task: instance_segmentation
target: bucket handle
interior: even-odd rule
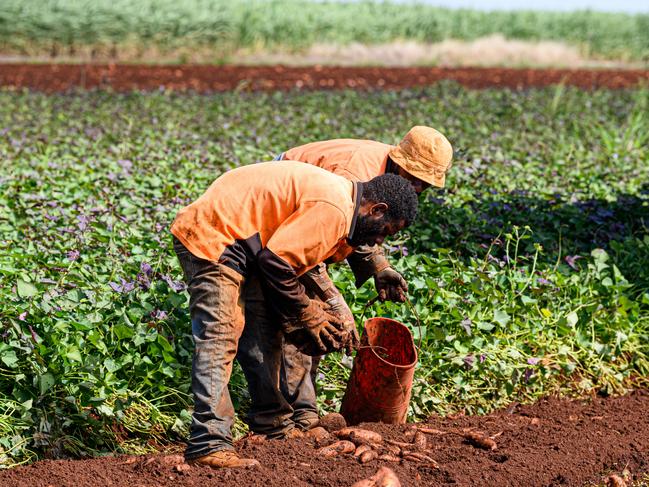
[[[417,351],[417,355],[420,356],[421,352],[421,347],[423,335],[422,330],[421,320],[419,315],[411,301],[409,297],[410,296],[406,296],[406,302],[409,306],[416,319],[417,324],[419,332],[419,337],[418,344],[415,345]],[[379,295],[377,295],[365,303],[361,316],[361,323],[365,322],[364,321],[365,315],[368,307],[372,305],[379,299]],[[406,400],[405,390],[400,380],[396,368],[395,371],[395,378],[398,384],[402,394],[404,401]],[[367,346],[373,350],[376,348],[383,348],[381,347],[375,347],[371,345]]]
[[[412,303],[409,296],[406,296],[406,301],[411,311],[414,315],[416,319],[417,327],[418,325],[419,337],[418,343],[419,344],[415,345],[419,356],[421,352],[421,346],[423,337],[421,319],[415,307]],[[362,312],[360,320],[363,324],[365,316],[368,307],[372,305],[380,298],[377,294],[376,296],[366,302]]]

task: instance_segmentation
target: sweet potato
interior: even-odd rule
[[[359,428],[348,427],[337,431],[334,433],[338,438],[350,440],[357,444],[378,444],[383,442],[383,438],[379,433]]]
[[[379,444],[383,442],[383,438],[380,434],[372,431],[361,429],[354,429],[350,434],[349,439],[357,444]]]
[[[386,467],[381,467],[373,476],[367,479],[354,483],[352,487],[401,487],[401,483],[395,473],[390,469]]]
[[[413,441],[414,438],[418,431],[417,427],[413,425],[409,427],[408,428],[404,434],[404,438],[408,441]]]
[[[360,464],[364,464],[376,459],[378,457],[378,453],[376,450],[370,449],[361,454],[359,457]]]
[[[397,446],[403,448],[411,448],[413,444],[392,440],[385,440],[385,442],[391,445]]]
[[[385,444],[381,447],[385,450],[390,454],[398,456],[402,454],[401,453],[402,449],[395,445]]]
[[[337,413],[330,413],[320,418],[318,425],[322,427],[329,432],[333,432],[341,429],[346,427],[346,422],[344,418],[341,414]]]
[[[351,441],[342,440],[334,443],[328,446],[320,448],[317,452],[318,455],[326,457],[333,457],[342,454],[351,453],[355,451],[356,447]]]
[[[437,465],[437,463],[434,459],[429,456],[419,452],[412,452],[404,451],[403,458],[407,460],[421,462],[427,462],[434,465]]]
[[[447,433],[441,430],[437,429],[421,427],[417,430],[423,433],[435,435],[442,435],[447,434]]]
[[[354,456],[358,458],[359,457],[364,453],[368,451],[372,450],[372,447],[368,445],[361,445],[357,447],[354,453]]]
[[[613,474],[609,476],[608,476],[606,480],[606,483],[607,487],[626,487],[627,485],[626,481],[621,477],[617,475]]]
[[[305,434],[306,437],[313,438],[318,445],[323,444],[331,438],[331,434],[327,430],[319,426],[307,431]]]
[[[413,445],[417,447],[416,448],[424,450],[427,449],[427,439],[424,433],[417,431],[414,436],[413,443]]]
[[[398,463],[399,462],[401,461],[400,457],[392,454],[383,454],[378,457],[379,461],[380,460]]]
[[[476,432],[466,432],[462,434],[463,438],[469,442],[473,446],[487,450],[496,450],[497,446],[496,442],[492,439],[488,437],[482,435]]]

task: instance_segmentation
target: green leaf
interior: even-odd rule
[[[490,331],[494,329],[495,327],[496,326],[491,323],[485,322],[481,322],[483,321],[477,323],[477,328],[484,331]]]
[[[71,348],[65,355],[69,360],[77,362],[82,362],[82,358],[79,350],[75,348]]]
[[[511,319],[509,314],[505,311],[498,309],[494,310],[494,315],[493,320],[497,323],[504,327],[509,323],[510,319]]]
[[[113,327],[113,330],[118,339],[122,340],[130,338],[135,335],[135,331],[130,327],[122,323],[121,323]]]
[[[19,278],[17,281],[17,291],[18,295],[22,298],[26,298],[35,296],[38,292],[38,289],[31,283]]]
[[[1,359],[5,364],[6,365],[11,368],[14,368],[15,366],[18,362],[18,356],[17,358],[16,353],[13,349],[2,353]]]
[[[38,381],[39,385],[40,394],[43,395],[54,385],[55,381],[54,375],[50,372],[46,372],[40,376]]]
[[[570,312],[566,317],[566,323],[571,327],[575,327],[578,322],[578,315],[574,312]]]

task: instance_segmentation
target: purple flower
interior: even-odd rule
[[[152,268],[149,263],[143,262],[142,262],[140,267],[140,271],[145,275],[150,277],[153,271]]]
[[[156,309],[155,311],[151,312],[151,316],[155,319],[158,320],[162,320],[166,319],[168,315],[167,314],[164,310],[158,310]]]
[[[579,270],[579,268],[576,264],[577,260],[582,258],[583,257],[579,255],[575,255],[573,256],[566,256],[565,259],[566,263],[573,269],[575,270]]]
[[[527,359],[527,364],[532,365],[536,365],[541,361],[539,360],[541,359],[532,357]]]
[[[531,368],[527,368],[524,373],[523,378],[526,384],[530,380],[534,373],[534,372]]]
[[[171,289],[176,292],[179,292],[184,290],[185,289],[185,285],[181,282],[175,281],[172,280],[170,276],[166,275],[163,275],[161,279],[166,282]]]
[[[28,313],[26,311],[22,313],[18,316],[18,318],[19,320],[24,321]]]
[[[463,361],[466,367],[470,369],[471,367],[472,369],[475,359],[472,353],[463,358]]]
[[[73,250],[66,253],[67,257],[70,261],[76,261],[80,256],[80,252],[77,250]]]
[[[117,161],[118,165],[122,168],[123,171],[127,173],[131,170],[133,165],[131,160],[126,159],[121,159]]]
[[[84,215],[79,215],[77,216],[78,224],[78,228],[80,231],[84,231],[87,227],[89,222],[90,222],[90,218],[88,216]]]
[[[538,278],[537,281],[540,285],[550,285],[552,284],[551,281],[548,280],[544,278]]]
[[[485,361],[487,357],[486,354],[481,354],[479,358],[480,363],[486,362]]]
[[[130,292],[134,289],[135,285],[135,281],[126,281],[122,278],[120,278],[121,284],[118,284],[114,282],[109,282],[109,286],[116,292],[121,293],[126,293]]]

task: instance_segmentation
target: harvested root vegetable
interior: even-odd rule
[[[391,454],[383,454],[378,457],[379,461],[380,460],[398,463],[399,461],[400,463],[401,459],[399,456]]]
[[[385,450],[390,454],[398,456],[401,455],[402,449],[395,445],[385,444],[381,447]]]
[[[337,413],[330,413],[320,418],[318,425],[322,427],[329,432],[333,432],[344,428],[347,426],[346,422],[344,418],[341,414]]]
[[[374,460],[379,457],[378,456],[378,452],[375,450],[371,449],[362,453],[359,457],[359,463],[364,464]]]
[[[464,432],[461,436],[466,440],[473,446],[487,450],[496,450],[497,446],[496,442],[492,439],[488,437],[482,435],[476,432]]]
[[[419,449],[423,450],[427,449],[427,439],[424,433],[417,431],[414,437],[413,441],[413,445]]]
[[[401,487],[401,484],[394,471],[386,467],[381,467],[376,473],[375,475],[369,478],[355,483],[352,487]]]
[[[409,427],[408,428],[404,434],[404,438],[408,441],[413,441],[418,431],[417,427],[413,425]]]
[[[403,459],[407,460],[419,462],[426,462],[437,466],[437,462],[429,456],[419,452],[415,452],[403,451]]]
[[[417,430],[423,433],[435,435],[443,435],[448,433],[438,429],[428,428],[426,428],[421,427]]]
[[[351,453],[355,451],[356,447],[351,441],[342,440],[321,448],[317,452],[318,455],[326,457],[333,457],[342,454]]]
[[[626,487],[627,485],[626,481],[621,477],[617,475],[614,474],[607,477],[606,482],[607,487]]]
[[[333,433],[339,438],[347,439],[352,441],[357,444],[378,444],[383,442],[383,438],[379,433],[359,428],[347,427]]]
[[[393,440],[385,440],[385,442],[391,445],[398,446],[396,447],[404,448],[409,449],[407,448],[412,448],[412,444]]]
[[[355,429],[350,433],[349,438],[351,441],[357,444],[379,444],[383,442],[382,436],[378,433],[372,431],[360,429]]]
[[[354,453],[354,456],[358,458],[359,457],[364,453],[368,451],[372,450],[372,447],[368,445],[364,444],[357,447]]]
[[[322,427],[318,426],[309,430],[305,433],[305,436],[311,438],[315,439],[316,444],[322,444],[326,442],[331,438],[331,434],[327,430]]]

